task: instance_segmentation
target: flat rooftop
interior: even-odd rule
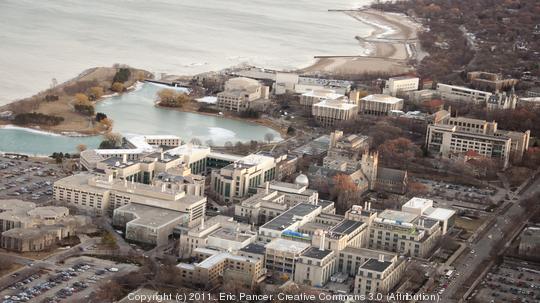
[[[330,230],[331,233],[338,234],[342,234],[347,235],[360,227],[366,223],[359,221],[348,220],[344,220],[338,224]]]
[[[384,219],[393,220],[398,222],[407,223],[413,223],[418,216],[418,215],[406,212],[386,209],[378,215],[379,218]]]
[[[451,218],[451,217],[457,213],[454,210],[442,208],[436,208],[430,207],[424,214],[424,215],[432,219],[441,221],[445,221]]]
[[[297,148],[293,150],[293,154],[295,154],[301,156],[305,154],[306,155],[319,155],[323,153],[328,151],[330,142],[330,136],[328,135],[324,135],[320,137],[307,143],[304,145]]]
[[[392,262],[388,261],[380,261],[377,259],[370,259],[360,266],[360,269],[364,269],[372,271],[380,272],[384,272],[386,269],[392,265]]]
[[[320,250],[319,248],[315,247],[311,247],[302,253],[302,256],[309,257],[307,258],[312,258],[321,260],[325,258],[325,257],[329,255],[334,251],[330,250]]]
[[[301,95],[308,97],[326,98],[327,99],[334,100],[345,97],[344,95],[335,93],[335,91],[326,89],[322,89],[318,90],[311,90]]]
[[[380,255],[384,256],[385,260],[390,260],[396,256],[395,254],[389,252],[376,250],[373,250],[365,248],[357,248],[349,246],[342,250],[343,253],[364,257],[365,258],[378,259]]]
[[[118,208],[113,212],[128,212],[133,214],[136,218],[132,220],[127,223],[133,225],[133,224],[152,228],[158,228],[162,226],[170,223],[174,221],[181,221],[187,214],[182,212],[158,207],[145,205],[134,203],[129,204]]]
[[[233,230],[232,229],[220,228],[209,235],[209,237],[212,237],[222,239],[229,241],[243,242],[255,236],[255,234],[248,234],[244,232]]]
[[[381,94],[373,94],[362,98],[361,100],[372,102],[384,103],[389,104],[395,104],[403,101],[403,99],[398,98],[387,95]]]
[[[276,238],[269,243],[265,245],[266,250],[267,249],[271,249],[279,251],[287,252],[296,254],[300,254],[304,251],[310,247],[310,244],[296,241],[289,240],[281,238]]]
[[[264,255],[266,250],[265,246],[261,244],[253,243],[250,244],[240,249],[240,251],[253,254],[257,254]]]
[[[317,103],[312,106],[317,107],[323,107],[337,109],[349,110],[357,107],[357,105],[353,103],[350,103],[344,100],[338,99],[333,100],[327,99],[323,99],[322,101]]]
[[[270,229],[279,231],[283,231],[296,222],[298,217],[302,217],[312,213],[321,207],[317,205],[304,203],[300,203],[293,207],[288,210],[282,214],[276,217],[262,226],[260,227],[263,228]]]
[[[433,205],[433,200],[423,198],[415,197],[414,197],[409,200],[409,201],[405,203],[402,207],[406,207],[417,208],[421,209],[429,207]]]

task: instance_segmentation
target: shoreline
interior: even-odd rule
[[[345,75],[364,74],[404,74],[415,69],[407,62],[412,59],[419,59],[423,53],[420,48],[418,41],[417,33],[422,29],[422,25],[416,22],[404,14],[393,13],[377,11],[370,8],[364,9],[340,11],[336,12],[345,14],[363,24],[373,27],[373,31],[366,37],[354,37],[358,42],[360,48],[367,49],[368,51],[357,55],[353,54],[329,56],[315,56],[316,60],[312,65],[298,70],[298,72],[308,74],[341,74]]]
[[[238,117],[232,114],[227,112],[223,112],[223,116],[216,113],[204,112],[200,112],[194,108],[192,104],[187,107],[178,108],[161,106],[157,102],[154,106],[164,109],[195,114],[216,117],[226,119],[234,120],[257,125],[263,126],[271,129],[279,133],[282,139],[281,141],[285,140],[289,137],[287,134],[287,130],[282,128],[282,127],[272,120],[267,118],[260,118],[256,119],[244,118]],[[198,104],[197,100],[190,103]]]
[[[347,15],[361,23],[374,28],[367,37],[353,37],[365,51],[364,55],[314,56],[314,62],[309,66],[296,71],[307,75],[314,74],[366,74],[371,73],[392,74],[402,74],[415,70],[407,61],[418,56],[419,48],[416,54],[411,54],[411,44],[419,44],[415,42],[408,42],[417,40],[417,33],[422,26],[404,14],[377,11],[371,8],[354,10],[338,11]],[[71,137],[82,136],[98,136],[110,131],[114,131],[114,123],[111,130],[98,130],[90,117],[86,117],[72,111],[70,100],[72,96],[62,96],[68,100],[63,110],[55,111],[48,108],[55,106],[54,102],[41,101],[37,109],[29,110],[25,112],[35,111],[64,117],[65,121],[55,126],[44,126],[34,125],[22,126],[14,125],[15,127]],[[49,93],[54,93],[67,87],[96,77],[93,73],[97,73],[101,82],[107,78],[103,74],[115,68],[95,67],[83,71],[75,77],[51,89],[42,91],[31,97],[17,100],[1,106],[0,110],[7,110],[21,102],[29,101],[40,98]],[[169,109],[230,119],[269,127],[280,134],[283,139],[287,138],[286,131],[278,123],[268,118],[251,119],[238,117],[232,114],[225,112],[221,115],[215,113],[201,112],[191,106],[183,108],[167,108]],[[142,86],[142,82],[131,79],[127,82],[131,84],[122,94],[136,91]],[[112,97],[120,95],[118,92],[102,96],[93,103],[95,104]],[[0,120],[0,128],[10,125],[11,121]],[[408,43],[392,41],[392,39],[396,40],[405,39]],[[132,68],[134,71],[148,73],[142,70]]]

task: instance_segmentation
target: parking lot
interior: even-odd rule
[[[53,194],[52,185],[54,181],[67,175],[60,166],[42,161],[36,161],[17,159],[5,157],[0,157],[0,199],[19,199],[27,201],[32,201],[42,203],[50,200]]]
[[[495,267],[489,272],[481,283],[479,289],[473,293],[474,299],[478,302],[540,302],[540,272],[537,267],[532,266],[526,262],[505,262],[497,267]]]
[[[3,303],[26,302],[80,302],[88,298],[93,291],[95,291],[99,282],[109,280],[114,274],[125,273],[136,269],[137,267],[131,264],[118,263],[111,261],[88,257],[77,257],[66,260],[63,265],[50,270],[43,270],[19,282],[15,283],[0,293],[0,297]]]
[[[468,209],[487,210],[494,204],[496,190],[489,188],[481,188],[469,186],[458,185],[439,181],[435,181],[424,179],[417,179],[415,180],[427,186],[428,192],[425,196],[428,198],[433,199],[437,207],[451,207]]]

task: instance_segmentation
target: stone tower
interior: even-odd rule
[[[369,189],[372,190],[374,189],[376,180],[377,179],[378,161],[378,152],[376,151],[374,152],[367,152],[362,155],[361,164],[361,169],[368,179],[369,183]]]

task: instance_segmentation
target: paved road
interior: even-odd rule
[[[519,227],[521,223],[526,221],[530,214],[526,213],[517,200],[504,203],[513,205],[507,210],[496,216],[495,223],[483,235],[476,243],[470,245],[470,251],[461,256],[453,265],[460,274],[456,279],[449,283],[448,287],[441,297],[441,302],[458,302],[460,298],[454,298],[455,294],[460,290],[468,279],[473,275],[478,276],[485,268],[476,268],[483,262],[491,259],[490,253],[494,248],[495,244],[504,236],[503,230],[507,230],[506,235],[510,234]],[[530,197],[540,192],[540,178],[537,178],[520,197],[522,199]],[[518,222],[513,221],[515,217],[524,218]],[[504,204],[501,208],[504,209]],[[508,232],[509,228],[512,231]]]

